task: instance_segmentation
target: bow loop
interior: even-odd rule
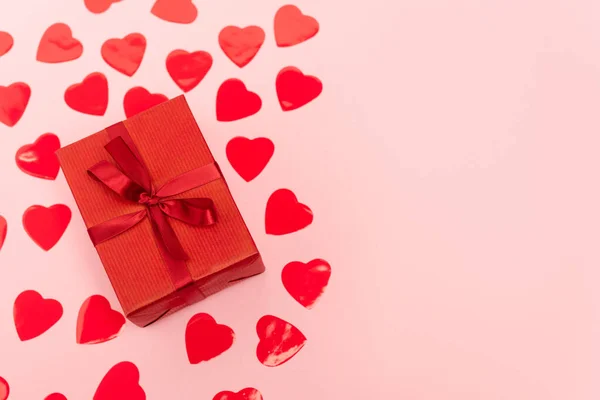
[[[152,185],[149,173],[142,161],[138,159],[130,147],[126,143],[120,135],[109,142],[105,147],[108,152],[113,158],[122,171],[132,180],[145,189],[146,193],[152,193]]]

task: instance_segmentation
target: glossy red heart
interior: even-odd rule
[[[31,94],[31,89],[26,83],[19,82],[9,85],[8,87],[0,86],[0,122],[10,127],[13,127],[20,120],[24,113],[28,104]]]
[[[28,144],[23,146],[17,151],[15,159],[18,167],[24,172],[32,176],[44,179],[53,180],[57,177],[60,167],[57,156],[54,154],[60,147],[60,142],[58,137],[50,132],[42,135],[32,144]]]
[[[203,79],[209,71],[212,66],[213,62],[212,56],[208,52],[202,51],[197,51],[190,53],[184,50],[174,50],[167,56],[166,67],[169,74],[173,80],[184,92],[188,92],[198,85]]]
[[[64,95],[65,103],[71,108],[76,111],[87,114],[100,116],[104,115],[108,106],[108,82],[104,74],[97,72],[87,75],[81,83],[74,84],[67,88]]]
[[[246,388],[236,393],[229,391],[223,391],[214,396],[213,400],[263,400],[261,393],[257,389],[253,388]]]
[[[216,102],[216,112],[218,121],[234,121],[256,114],[261,108],[262,102],[259,96],[255,93],[247,90],[245,85],[240,79],[229,79],[222,83],[218,90]]]
[[[282,281],[289,294],[297,301],[307,309],[311,309],[319,298],[324,292],[328,284],[331,274],[331,267],[325,260],[319,259],[315,259],[306,264],[298,261],[288,263],[282,270]]]
[[[258,322],[256,328],[257,333],[260,340],[256,352],[259,361],[264,365],[270,367],[278,366],[286,362],[296,355],[305,346],[306,338],[303,333],[291,324],[279,318],[269,315],[264,315]]]
[[[14,303],[13,312],[15,326],[18,335],[21,341],[26,341],[38,337],[49,329],[61,319],[63,312],[62,305],[57,301],[53,299],[45,299],[37,292],[32,290],[28,290],[21,293],[16,299]]]
[[[265,40],[265,34],[262,28],[255,26],[249,26],[244,28],[240,28],[235,26],[227,26],[220,31],[219,38],[219,43],[221,48],[228,58],[241,68],[248,64],[257,54]]]
[[[137,367],[132,362],[121,362],[112,367],[103,378],[98,387],[94,395],[93,400],[146,400],[146,395],[143,389],[139,384],[140,375]]]
[[[186,348],[189,361],[192,364],[197,364],[203,361],[207,361],[218,356],[230,348],[233,344],[235,338],[235,334],[231,328],[225,325],[217,324],[213,317],[208,314],[200,313],[193,316],[189,321],[186,328],[185,336]]]
[[[12,47],[14,43],[13,37],[8,33],[3,31],[0,31],[0,56],[2,56],[9,52]]]
[[[83,47],[80,41],[74,38],[70,27],[63,23],[57,23],[50,26],[44,33],[38,46],[37,55],[36,59],[41,62],[50,63],[59,63],[74,60],[80,57],[83,52]]]
[[[226,147],[226,151],[227,157],[232,166],[243,179],[249,182],[258,176],[266,166],[274,153],[274,144],[269,138],[256,138],[251,140],[244,137],[235,137],[229,141]]]
[[[289,47],[303,42],[311,38],[317,34],[319,30],[319,23],[312,17],[304,15],[295,5],[285,5],[278,10],[275,16],[274,25],[274,30],[276,42],[279,47]]]
[[[123,104],[126,117],[129,118],[137,114],[153,107],[168,100],[166,96],[162,94],[153,94],[144,88],[142,87],[134,87],[125,94]]]
[[[141,33],[133,33],[126,36],[122,39],[115,38],[109,39],[102,45],[101,54],[105,62],[118,71],[128,76],[133,76],[140,66],[146,49],[146,39]]]
[[[77,343],[82,344],[95,344],[108,341],[117,337],[125,323],[125,318],[121,313],[112,309],[107,299],[100,295],[93,295],[84,301],[80,308],[77,321],[76,338]]]
[[[25,212],[23,216],[23,225],[25,230],[30,237],[38,246],[47,251],[54,247],[64,233],[71,219],[71,210],[66,205],[58,204],[47,208],[42,206],[36,205],[29,207]]]
[[[175,23],[188,24],[193,22],[197,17],[198,12],[196,7],[191,0],[157,0],[151,11],[154,15],[166,21]]]
[[[283,111],[287,111],[294,110],[303,106],[313,100],[321,94],[322,90],[322,84],[320,80],[313,76],[304,75],[300,70],[294,67],[286,67],[281,70],[278,75],[276,81],[276,89],[280,105]]]
[[[46,396],[44,400],[67,400],[67,398],[63,395],[59,393],[53,393],[47,396]]]
[[[287,189],[279,189],[271,195],[267,203],[265,220],[266,230],[266,234],[278,235],[282,235],[294,232],[304,228],[312,223],[313,219],[312,211],[306,205],[299,203],[294,193]]]
[[[10,393],[10,388],[8,383],[4,378],[0,377],[0,400],[7,400]]]
[[[120,0],[84,0],[84,3],[86,7],[90,12],[98,14],[107,11],[110,7],[112,4],[122,1]]]
[[[6,240],[7,230],[7,223],[6,219],[2,216],[0,214],[0,250],[1,250],[4,244],[5,238]]]

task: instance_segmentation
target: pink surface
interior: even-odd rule
[[[22,81],[31,85],[32,96],[24,116],[13,129],[0,124],[0,213],[8,222],[8,234],[0,253],[0,375],[10,383],[10,399],[36,400],[58,391],[70,400],[91,399],[107,371],[122,360],[135,363],[148,399],[212,399],[217,392],[256,387],[266,400],[346,399],[553,400],[597,400],[600,396],[600,290],[598,241],[600,237],[599,147],[600,55],[599,3],[585,0],[528,1],[456,0],[395,1],[373,0],[367,2],[300,0],[295,4],[320,22],[320,32],[306,43],[278,49],[273,36],[273,16],[283,2],[195,1],[199,17],[189,26],[166,22],[151,14],[152,1],[123,0],[101,14],[90,14],[81,0],[11,1],[0,3],[0,28],[14,36],[14,47],[0,59],[0,86]],[[165,69],[166,56],[175,49],[210,51],[215,62],[203,81],[186,95],[266,262],[267,272],[186,309],[144,330],[127,323],[117,338],[97,345],[76,344],[77,311],[92,294],[102,294],[119,311],[118,303],[91,243],[62,174],[53,182],[21,173],[14,160],[17,150],[47,132],[55,133],[65,145],[124,118],[123,96],[134,85],[172,97],[181,93]],[[308,340],[293,359],[275,368],[264,367],[256,358],[256,322],[264,315],[275,315],[295,325]],[[235,343],[226,353],[198,365],[189,365],[184,342],[187,320],[202,311],[235,331]],[[61,302],[65,314],[50,330],[28,342],[20,342],[13,323],[13,301],[27,288]],[[305,309],[288,294],[281,281],[281,269],[291,261],[307,262],[320,257],[333,269],[327,290],[312,310]],[[49,206],[63,202],[74,210],[73,220],[57,245],[47,253],[34,245],[21,226],[21,215],[31,204]],[[289,188],[314,212],[314,222],[304,230],[285,236],[265,235],[264,212],[269,195],[279,188]],[[263,173],[247,184],[226,161],[226,143],[235,136],[270,138],[276,151]],[[323,93],[309,105],[282,113],[274,86],[279,70],[292,65],[323,81]],[[263,99],[259,113],[236,122],[216,122],[215,99],[220,83],[238,77]],[[103,117],[78,114],[62,101],[65,89],[96,70],[104,73],[109,81],[109,106]],[[226,25],[258,25],[266,31],[266,41],[253,60],[241,70],[219,49],[218,34]],[[104,63],[100,50],[104,41],[134,32],[144,33],[148,46],[140,69],[130,79]],[[62,64],[46,64],[35,61],[38,42],[47,28],[57,22],[67,23],[84,48],[81,58]]]

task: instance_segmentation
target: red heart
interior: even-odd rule
[[[57,177],[60,167],[58,160],[55,153],[60,147],[60,142],[58,137],[50,132],[42,135],[32,144],[28,144],[21,147],[16,154],[16,162],[18,167],[24,172],[35,177],[44,179],[53,180]]]
[[[0,31],[0,56],[2,56],[6,54],[12,47],[14,43],[13,37],[8,33],[3,31]]]
[[[151,11],[154,15],[166,21],[175,23],[188,24],[193,22],[196,18],[198,13],[196,7],[192,2],[192,0],[157,0]]]
[[[295,5],[285,5],[277,11],[274,22],[274,30],[276,42],[279,47],[289,47],[303,42],[311,38],[317,34],[319,30],[319,23],[312,17],[304,15]]]
[[[70,27],[63,23],[56,23],[48,28],[42,37],[38,47],[36,59],[41,62],[50,63],[59,63],[74,60],[80,57],[83,52],[83,47],[80,41],[74,38]]]
[[[217,94],[216,107],[217,121],[234,121],[256,114],[261,108],[262,102],[259,96],[255,93],[247,90],[245,85],[240,79],[229,79],[222,83]]]
[[[66,205],[58,204],[47,208],[42,206],[36,205],[29,207],[25,212],[23,216],[23,225],[26,232],[35,243],[43,249],[47,251],[54,247],[65,231],[71,219],[71,210]]]
[[[0,400],[7,400],[10,393],[10,388],[8,383],[4,378],[0,377]]]
[[[102,56],[106,63],[118,71],[128,76],[133,76],[140,66],[146,49],[146,39],[141,33],[132,33],[121,39],[116,38],[107,40],[102,46],[101,51]]]
[[[313,219],[313,214],[309,207],[298,202],[296,197],[293,192],[287,189],[279,189],[271,195],[267,203],[265,222],[267,234],[278,235],[282,235],[294,232],[304,228],[312,223]]]
[[[85,5],[86,7],[90,12],[98,14],[107,11],[113,3],[116,3],[122,1],[120,0],[84,0]]]
[[[32,290],[28,290],[21,293],[15,300],[13,310],[14,323],[19,337],[21,341],[26,341],[38,337],[49,329],[61,319],[63,312],[62,305],[57,301],[53,299],[45,299],[37,292]]]
[[[257,389],[251,388],[246,388],[236,393],[229,391],[225,391],[221,392],[214,396],[213,400],[263,400],[261,393]]]
[[[7,232],[7,222],[5,218],[1,216],[0,217],[0,250],[2,249],[4,242],[6,238]]]
[[[123,104],[126,117],[129,118],[137,114],[155,106],[168,100],[167,96],[160,94],[151,94],[149,91],[142,87],[134,87],[125,94]]]
[[[266,166],[274,153],[274,144],[269,138],[256,138],[252,140],[244,137],[235,137],[229,141],[226,147],[226,151],[227,157],[232,166],[243,179],[249,182],[258,176]]]
[[[31,89],[26,83],[19,82],[9,85],[8,87],[0,86],[0,122],[12,128],[21,118],[24,113],[29,101],[31,94]]]
[[[131,362],[121,362],[112,367],[103,378],[98,387],[94,395],[93,400],[146,400],[146,395],[143,389],[139,384],[139,372],[137,367]]]
[[[295,327],[291,324],[274,316],[266,315],[261,318],[258,322],[256,328],[257,333],[260,340],[256,352],[259,361],[264,365],[270,367],[274,367],[282,364],[286,362],[296,355],[304,346],[307,338]]]
[[[208,314],[200,313],[193,316],[189,321],[186,328],[185,336],[186,348],[189,361],[192,364],[197,364],[203,361],[207,361],[223,353],[231,347],[235,338],[235,334],[231,328],[225,325],[217,324],[213,317]]]
[[[95,344],[105,342],[115,338],[120,332],[125,323],[125,319],[121,313],[112,309],[107,299],[99,295],[93,295],[84,301],[80,309],[77,322],[76,339],[77,343],[82,344]]]
[[[220,31],[219,38],[219,43],[221,48],[229,59],[241,68],[248,64],[254,58],[261,47],[265,39],[265,34],[262,28],[255,26],[249,26],[244,28],[240,28],[235,26],[227,26]]]
[[[43,400],[67,400],[67,398],[63,395],[59,393],[53,393],[49,395]]]
[[[166,67],[169,74],[174,81],[184,92],[188,92],[199,84],[209,71],[212,66],[213,60],[210,54],[204,51],[197,51],[190,53],[184,50],[174,50],[167,56]]]
[[[322,84],[320,80],[313,76],[304,75],[300,70],[294,67],[286,67],[281,70],[278,75],[276,81],[276,89],[281,108],[285,111],[294,110],[303,106],[319,96],[322,91]]]
[[[104,74],[98,72],[87,75],[82,82],[72,85],[66,89],[64,96],[65,101],[69,107],[76,111],[87,114],[100,116],[104,115],[108,106],[108,82]]]
[[[286,289],[292,297],[306,308],[311,309],[319,298],[324,292],[328,284],[331,274],[331,267],[325,260],[319,259],[315,259],[306,264],[301,262],[296,261],[288,263],[282,271],[282,281]]]

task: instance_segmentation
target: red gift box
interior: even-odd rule
[[[95,246],[127,318],[139,326],[147,326],[162,317],[218,291],[239,280],[262,273],[265,269],[262,259],[225,182],[183,96],[173,99],[61,149],[57,153],[62,168]]]

